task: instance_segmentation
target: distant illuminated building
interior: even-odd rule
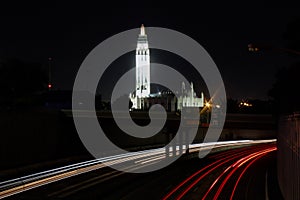
[[[197,97],[193,87],[193,83],[191,83],[191,88],[187,89],[185,87],[185,83],[182,83],[182,90],[180,95],[178,99],[176,97],[171,91],[166,91],[160,92],[156,94],[151,94],[150,87],[150,54],[147,36],[145,32],[145,28],[142,24],[138,38],[136,52],[136,83],[135,92],[132,94],[130,94],[130,99],[133,104],[132,109],[143,110],[150,109],[151,105],[159,103],[164,106],[167,111],[173,111],[182,110],[183,107],[199,107],[199,108],[204,106],[204,96],[202,92],[200,98]]]
[[[150,93],[150,54],[148,45],[147,36],[145,33],[145,29],[143,25],[142,24],[140,33],[138,39],[136,51],[136,96],[140,98],[142,98],[149,97]]]
[[[146,98],[150,96],[150,55],[147,37],[144,26],[142,24],[138,39],[136,51],[136,86],[135,95],[131,95],[131,101],[133,102],[133,106],[132,107],[136,109],[141,109],[144,107],[143,104],[143,100]]]
[[[182,93],[179,97],[177,101],[177,108],[178,110],[182,110],[183,107],[203,107],[204,105],[204,95],[202,91],[201,93],[201,97],[199,98],[197,97],[195,92],[194,91],[193,84],[191,81],[190,88],[191,86],[190,90],[185,89],[185,84],[183,81],[182,86]]]

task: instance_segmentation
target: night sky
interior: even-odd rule
[[[84,1],[80,3],[62,3],[58,1],[52,1],[47,3],[30,2],[1,4],[0,21],[0,59],[16,58],[31,62],[47,63],[48,56],[53,58],[52,73],[54,89],[67,90],[72,89],[74,80],[81,63],[90,51],[101,42],[114,34],[133,28],[138,28],[142,23],[146,26],[164,27],[179,31],[191,37],[200,43],[209,53],[217,65],[223,78],[228,97],[235,98],[252,98],[267,99],[267,93],[275,79],[275,74],[280,67],[287,66],[300,58],[283,53],[275,52],[248,52],[247,45],[252,42],[268,44],[278,47],[286,47],[286,42],[283,38],[287,23],[300,16],[299,6],[294,4],[274,4],[259,3],[247,5],[241,5],[234,3],[221,5],[216,2],[210,5],[200,2],[200,6],[194,5],[188,1],[184,4],[171,3],[162,5],[158,2],[142,1],[138,3],[124,3],[113,2],[109,5],[105,4],[91,4]]]

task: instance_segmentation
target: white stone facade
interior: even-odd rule
[[[204,96],[202,92],[199,99],[194,91],[193,83],[192,82],[189,89],[185,89],[185,85],[186,84],[182,83],[182,90],[180,95],[178,99],[173,95],[175,97],[171,98],[164,95],[155,95],[155,98],[152,97],[150,92],[150,54],[148,42],[147,37],[144,26],[142,24],[140,33],[138,37],[136,52],[136,89],[134,93],[130,95],[130,99],[133,104],[132,109],[143,110],[147,110],[154,103],[160,103],[165,105],[166,110],[171,111],[177,111],[177,110],[181,111],[183,107],[199,107],[199,108],[204,106]]]

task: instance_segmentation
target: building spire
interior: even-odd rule
[[[145,29],[143,24],[142,23],[141,28],[140,35],[145,35]]]

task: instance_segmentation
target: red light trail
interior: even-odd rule
[[[206,199],[212,190],[216,189],[217,191],[212,199],[218,199],[225,186],[231,178],[232,179],[234,174],[237,174],[237,170],[244,166],[247,162],[248,163],[240,174],[232,190],[231,199],[233,198],[236,189],[240,180],[245,173],[248,168],[256,161],[271,152],[276,150],[275,144],[263,144],[265,145],[248,146],[250,147],[234,149],[217,154],[209,157],[211,159],[218,159],[208,165],[197,171],[180,183],[174,188],[163,198],[164,200],[171,199],[181,199],[198,184],[202,180],[206,177],[215,174],[219,174],[217,178],[212,180],[212,183],[205,193],[202,199]],[[218,183],[222,179],[222,183],[217,187]],[[225,166],[225,170],[223,169]],[[226,175],[224,179],[223,178]]]

